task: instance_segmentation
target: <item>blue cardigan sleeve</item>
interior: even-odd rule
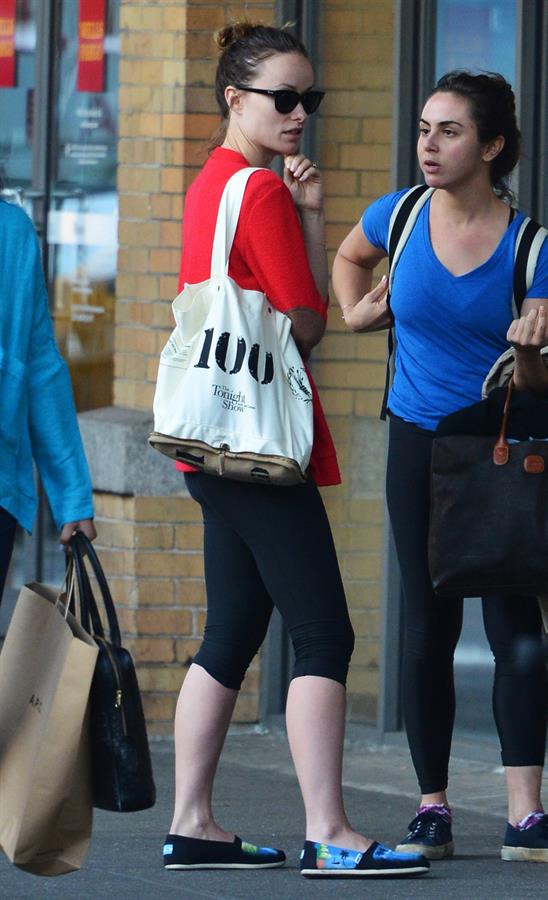
[[[56,526],[60,529],[65,523],[93,516],[92,485],[79,430],[68,367],[59,352],[55,340],[37,240],[33,232],[27,262],[32,276],[32,290],[28,301],[33,303],[32,324],[27,350],[28,421],[32,453],[48,498]]]

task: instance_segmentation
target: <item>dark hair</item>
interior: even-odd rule
[[[490,72],[475,74],[462,70],[453,70],[440,78],[430,96],[439,92],[452,92],[468,101],[472,118],[476,125],[480,143],[487,143],[500,135],[504,137],[504,145],[501,151],[492,161],[490,167],[491,182],[497,195],[508,202],[512,202],[513,196],[508,184],[508,177],[518,162],[520,155],[521,135],[517,124],[514,93],[511,86],[501,74]]]
[[[277,53],[298,53],[307,58],[308,54],[304,45],[286,26],[281,28],[259,24],[245,20],[235,22],[222,28],[216,35],[215,40],[220,53],[215,79],[215,94],[223,121],[219,130],[210,143],[210,150],[222,142],[227,125],[229,110],[224,94],[227,86],[237,84],[248,84],[257,66],[264,60]]]

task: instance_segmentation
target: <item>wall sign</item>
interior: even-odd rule
[[[105,4],[106,0],[79,0],[78,43],[78,61],[77,90],[89,92],[104,92],[104,72]]]

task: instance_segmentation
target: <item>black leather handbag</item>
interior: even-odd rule
[[[548,593],[548,441],[539,437],[548,438],[547,417],[548,404],[545,399],[523,394],[516,394],[516,406],[520,415],[520,439],[507,438],[513,384],[511,380],[507,389],[499,389],[504,396],[504,404],[498,437],[475,434],[449,434],[434,438],[431,469],[431,500],[428,553],[431,578],[434,589],[440,596],[524,596]],[[495,408],[489,399],[455,415],[453,419],[471,423]]]
[[[121,646],[120,632],[116,612],[105,575],[91,542],[80,532],[75,532],[70,543],[72,551],[80,601],[82,626],[93,636],[99,647],[99,652],[90,694],[90,728],[93,806],[106,810],[124,812],[144,810],[154,805],[156,794],[144,715],[141,698],[133,661],[129,652]],[[110,641],[106,637],[85,563],[86,555],[96,578],[108,622]]]

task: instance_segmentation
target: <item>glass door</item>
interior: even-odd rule
[[[50,284],[57,342],[70,367],[77,408],[81,410],[111,405],[112,399],[115,277],[116,271],[118,203],[116,189],[118,110],[119,3],[102,0],[64,0],[55,55],[51,137],[50,194],[47,222],[47,234]]]
[[[40,239],[57,342],[69,365],[78,411],[111,404],[113,368],[114,304],[118,218],[116,180],[118,109],[119,0],[0,0],[0,196],[23,207],[32,219]],[[42,496],[33,537],[19,532],[0,614],[0,635],[4,631],[19,585],[31,579],[58,582],[65,564],[47,504]]]
[[[446,72],[455,69],[467,69],[473,71],[498,71],[515,87],[516,81],[516,0],[438,0],[436,7],[436,79]]]
[[[0,132],[0,197],[25,206],[30,216],[33,212],[32,204],[35,197],[35,183],[43,180],[35,170],[37,161],[34,150],[34,133],[36,101],[37,67],[37,31],[39,19],[39,0],[0,0],[0,110],[2,125]],[[43,232],[43,210],[36,210],[35,224],[39,233]]]

